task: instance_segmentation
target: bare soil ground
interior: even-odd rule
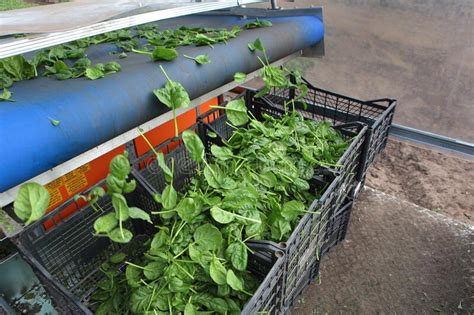
[[[360,196],[353,210],[346,240],[321,259],[320,284],[316,280],[311,284],[295,305],[292,313],[300,315],[317,314],[474,314],[474,294],[473,275],[474,257],[473,253],[474,231],[473,227],[375,190],[367,188]]]
[[[446,215],[469,224],[474,224],[474,161],[465,159],[452,155],[389,139],[388,145],[371,167],[367,176],[366,185],[387,193],[401,199],[405,199],[423,207]]]

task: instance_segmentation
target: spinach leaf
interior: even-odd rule
[[[44,214],[48,206],[50,199],[50,195],[47,189],[38,183],[31,182],[21,185],[16,198],[14,202],[14,211],[17,216],[27,225],[41,218]]]
[[[109,258],[110,262],[114,264],[118,264],[122,262],[123,262],[127,255],[124,253],[120,252],[113,255]]]
[[[98,234],[111,232],[118,224],[118,221],[114,212],[112,212],[102,216],[95,220],[94,225],[95,232]]]
[[[234,74],[234,81],[239,82],[237,83],[242,83],[246,80],[247,76],[246,74],[241,72],[238,72]]]
[[[299,215],[305,211],[305,207],[304,203],[301,202],[296,200],[292,200],[285,203],[284,203],[281,214],[283,217],[290,221],[296,219]]]
[[[176,191],[172,185],[168,184],[169,185],[166,185],[163,191],[161,196],[162,200],[162,205],[164,209],[168,210],[172,209],[176,206],[178,198],[177,192]]]
[[[247,23],[243,26],[247,29],[250,29],[262,27],[268,27],[272,26],[272,23],[270,21],[266,20],[259,20],[258,17],[255,21]]]
[[[86,70],[85,76],[91,80],[96,80],[104,77],[105,75],[105,73],[100,69],[96,67],[88,67]]]
[[[0,101],[9,101],[13,102],[15,101],[11,99],[12,94],[7,88],[3,88],[2,94],[0,94]]]
[[[241,280],[236,276],[232,269],[228,269],[227,271],[226,278],[226,282],[233,290],[238,291],[243,291],[243,284]]]
[[[176,207],[176,210],[180,218],[185,221],[189,222],[191,221],[200,213],[194,200],[195,199],[189,198],[183,198],[178,204]]]
[[[226,256],[231,262],[233,267],[238,270],[241,271],[245,271],[247,268],[248,256],[247,249],[243,243],[241,242],[234,242],[229,245],[226,250]]]
[[[211,260],[209,272],[210,276],[214,282],[220,285],[222,285],[226,284],[226,279],[227,271],[223,264],[215,257]]]
[[[243,98],[239,98],[241,99],[234,100],[230,102],[226,105],[225,109],[227,116],[227,117],[232,124],[236,126],[240,126],[246,124],[249,120],[249,118],[247,112],[247,108],[245,104],[245,100]]]
[[[135,219],[139,219],[149,222],[147,223],[152,223],[151,219],[149,214],[143,210],[136,207],[129,207],[128,210],[129,217]]]
[[[128,159],[128,154],[129,153],[125,152],[122,154],[120,154],[114,157],[111,161],[109,165],[109,173],[118,179],[122,180],[126,179],[131,170],[130,163]]]
[[[128,243],[132,239],[133,235],[130,231],[124,228],[116,228],[114,229],[108,233],[109,238],[113,241],[119,243]]]
[[[160,68],[167,80],[164,88],[157,89],[153,90],[154,95],[158,98],[158,100],[169,108],[172,109],[175,128],[175,136],[177,137],[179,133],[177,121],[176,116],[176,109],[183,107],[188,107],[191,102],[189,96],[187,92],[184,88],[179,82],[173,81],[169,78],[163,67],[160,64]]]
[[[197,64],[202,65],[207,64],[211,62],[207,54],[203,54],[195,57],[187,56],[189,55],[184,55],[184,57],[195,61]]]
[[[215,221],[216,221],[222,224],[227,224],[233,221],[235,217],[232,213],[224,210],[216,206],[213,206],[210,210],[211,215]]]
[[[150,248],[155,249],[159,249],[169,243],[169,237],[168,232],[164,230],[161,230],[155,234],[153,238],[151,243]]]
[[[218,228],[208,222],[207,224],[202,225],[197,228],[194,233],[194,240],[203,248],[209,250],[217,250],[222,245],[223,241],[222,235]]]
[[[182,134],[182,138],[186,148],[189,152],[190,156],[194,161],[199,162],[203,160],[204,158],[204,146],[199,136],[193,131],[189,130],[185,130]]]

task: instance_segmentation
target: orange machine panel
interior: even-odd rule
[[[70,172],[59,178],[45,185],[51,196],[48,211],[49,211],[55,208],[78,193],[82,192],[106,177],[109,169],[109,164],[113,157],[124,152],[125,146],[123,145]]]

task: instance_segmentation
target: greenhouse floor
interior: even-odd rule
[[[474,314],[474,296],[473,277],[474,257],[473,253],[474,227],[371,188],[366,188],[360,195],[353,209],[346,239],[323,258],[319,281],[313,282],[300,297],[293,309],[293,314],[433,314],[439,313],[454,314]]]

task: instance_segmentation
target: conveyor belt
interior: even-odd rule
[[[42,78],[16,83],[11,89],[15,103],[2,102],[0,108],[0,193],[29,179],[147,121],[168,111],[166,107],[158,103],[151,91],[164,85],[165,79],[158,68],[158,63],[152,63],[147,56],[130,54],[128,58],[119,60],[122,66],[122,72],[94,81],[83,78],[61,81],[51,78]],[[164,62],[163,65],[171,78],[182,83],[188,91],[192,99],[204,94],[233,80],[233,74],[238,71],[248,73],[261,67],[255,55],[248,50],[247,43],[254,41],[257,37],[261,38],[267,49],[270,61],[278,60],[297,51],[314,45],[322,40],[324,32],[323,22],[317,17],[311,16],[269,18],[274,23],[272,27],[244,31],[226,44],[219,44],[212,47],[178,47],[180,57],[172,62]],[[168,20],[159,23],[161,30],[168,26],[187,25],[222,27],[244,24],[250,20],[235,16],[204,16],[200,15]],[[111,45],[101,45],[89,49],[88,54],[94,63],[118,59],[109,53],[116,49]],[[193,61],[183,58],[183,54],[194,56],[206,52],[212,62],[204,66],[197,66]],[[60,126],[52,126],[49,117],[61,121]]]

